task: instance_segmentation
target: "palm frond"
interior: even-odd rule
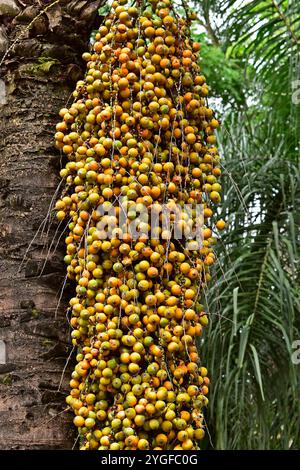
[[[223,159],[223,205],[219,215],[228,221],[227,229],[217,245],[217,261],[214,276],[205,298],[212,322],[199,349],[204,362],[208,363],[212,383],[207,421],[214,447],[221,449],[282,449],[299,448],[300,428],[299,404],[300,400],[300,378],[297,364],[292,363],[293,341],[300,339],[300,300],[299,277],[300,218],[298,209],[300,202],[300,166],[299,162],[300,108],[292,99],[293,82],[300,79],[300,3],[296,0],[194,0],[204,24],[217,24],[218,45],[214,43],[211,33],[207,27],[208,38],[203,37],[203,71],[213,85],[213,90],[222,98],[221,109],[224,116],[218,142]],[[230,80],[228,69],[234,70],[234,80],[245,79],[239,83]]]
[[[269,146],[263,147],[255,160],[252,156],[252,143],[247,141],[237,153],[231,129],[236,137],[245,131],[230,121],[230,139],[223,143],[226,150],[226,170],[235,182],[236,187],[232,186],[228,177],[224,176],[224,189],[225,199],[222,216],[229,219],[227,231],[218,247],[218,264],[207,301],[212,319],[211,325],[201,349],[202,355],[209,357],[212,388],[209,423],[213,423],[216,447],[221,449],[286,448],[292,447],[299,438],[300,416],[292,424],[289,417],[282,415],[281,423],[279,413],[287,413],[282,404],[290,401],[288,408],[292,406],[292,399],[300,400],[300,382],[295,366],[291,361],[293,340],[300,338],[300,304],[298,284],[299,280],[299,227],[293,218],[294,204],[300,202],[300,168],[288,161],[282,160],[282,153],[274,157]],[[281,426],[285,426],[288,430],[280,432]],[[244,205],[249,209],[245,214]],[[240,157],[240,153],[244,156],[244,162]],[[251,155],[247,154],[247,145]]]

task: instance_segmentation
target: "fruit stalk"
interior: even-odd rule
[[[221,173],[214,132],[219,124],[207,102],[208,88],[198,62],[199,45],[190,38],[189,27],[193,14],[181,18],[170,0],[153,0],[145,7],[142,2],[128,6],[125,0],[113,1],[111,10],[96,34],[93,50],[84,54],[87,65],[86,76],[77,83],[72,106],[60,111],[61,121],[57,126],[56,145],[69,160],[60,172],[65,184],[64,195],[56,202],[57,219],[67,221],[69,233],[66,239],[66,261],[68,277],[76,282],[76,296],[70,299],[72,342],[78,349],[77,363],[70,382],[71,390],[66,402],[75,413],[74,422],[81,436],[81,449],[120,450],[174,449],[179,450],[198,449],[204,436],[203,408],[207,405],[209,378],[197,351],[196,341],[209,321],[200,299],[211,276],[209,270],[214,261],[213,206],[220,201],[221,186],[217,181]],[[224,221],[217,221],[220,230]]]

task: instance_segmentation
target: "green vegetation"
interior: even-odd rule
[[[218,260],[214,279],[206,295],[212,321],[201,346],[201,354],[208,365],[212,383],[207,420],[213,446],[218,449],[299,449],[300,420],[299,411],[300,389],[300,365],[292,364],[293,341],[300,339],[299,258],[299,234],[300,172],[299,165],[300,105],[299,90],[300,5],[298,1],[267,0],[217,1],[202,0],[193,3],[199,19],[199,27],[193,32],[202,44],[202,70],[211,86],[210,96],[219,97],[218,103],[223,119],[219,138],[223,156],[223,201],[221,216],[229,223],[217,247]]]

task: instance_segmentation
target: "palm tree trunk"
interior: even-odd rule
[[[65,105],[68,100],[75,81],[82,75],[81,53],[86,49],[89,36],[101,1],[80,1],[0,0],[0,53],[5,54],[1,64],[0,85],[0,271],[0,335],[1,347],[6,349],[6,359],[0,360],[0,449],[55,449],[72,447],[74,439],[64,401],[68,372],[59,387],[64,367],[70,350],[65,312],[67,302],[62,302],[55,314],[59,293],[64,278],[63,247],[53,252],[58,239],[55,223],[42,236],[35,239],[26,256],[26,262],[21,265],[27,249],[41,223],[47,215],[49,203],[57,187],[60,156],[53,146],[53,137],[58,110]],[[53,239],[55,241],[47,260],[47,248]],[[42,275],[40,270],[45,263]]]

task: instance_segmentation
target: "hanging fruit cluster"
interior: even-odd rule
[[[57,126],[56,145],[69,158],[60,175],[65,179],[65,193],[56,204],[58,220],[67,219],[69,233],[66,239],[67,253],[66,258],[68,278],[76,281],[76,295],[70,302],[73,345],[78,348],[77,363],[70,382],[71,390],[66,402],[75,412],[74,424],[78,427],[82,449],[138,450],[157,449],[197,449],[204,436],[203,408],[207,403],[209,379],[197,353],[196,340],[209,319],[200,302],[200,296],[210,278],[209,268],[214,262],[212,227],[213,205],[219,202],[221,187],[217,180],[221,173],[214,131],[219,125],[206,101],[208,89],[198,64],[199,44],[192,41],[189,34],[190,19],[178,17],[170,0],[151,0],[147,7],[139,3],[128,7],[126,0],[113,1],[111,11],[97,32],[92,52],[84,54],[87,70],[84,80],[78,82],[71,107],[60,111],[61,121]],[[161,207],[182,207],[187,203],[192,209],[189,219],[183,211],[179,220],[171,216],[169,226],[162,228],[159,224],[153,228],[145,215],[154,211],[162,221]],[[203,208],[202,246],[198,249],[187,248],[186,240],[198,218],[196,208],[199,203]],[[184,238],[174,238],[174,226],[184,230]],[[129,229],[132,222],[141,230],[136,238]],[[224,221],[218,221],[218,228],[223,229]]]

